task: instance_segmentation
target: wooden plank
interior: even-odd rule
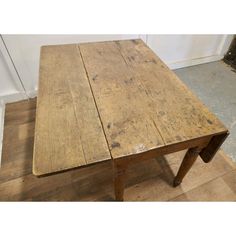
[[[12,113],[16,114],[15,115],[21,111],[25,111],[32,110],[36,109],[36,105],[37,99],[35,98],[31,98],[27,100],[17,101],[19,102],[8,103],[5,109],[6,116],[7,115]]]
[[[113,158],[129,155],[154,148],[163,146],[164,143],[160,134],[158,128],[155,118],[155,113],[150,107],[150,100],[147,98],[146,91],[142,89],[135,78],[132,78],[132,74],[130,74],[126,64],[118,50],[115,42],[108,42],[107,43],[87,44],[80,45],[81,53],[87,70],[91,85],[97,104],[105,132]]]
[[[211,135],[227,132],[227,130],[221,122],[207,109],[163,62],[140,40],[126,40],[122,41],[83,44],[79,45],[80,50],[95,98],[111,153],[113,158],[123,157],[129,155],[133,155],[172,144],[179,143]]]
[[[236,195],[225,182],[224,182],[222,177],[220,177],[204,184],[190,191],[180,195],[173,199],[170,200],[173,201],[221,201],[235,201],[236,199]]]
[[[44,46],[41,50],[40,74],[36,118],[35,137],[33,167],[33,173],[36,175],[42,175],[77,167],[93,163],[110,159],[110,155],[94,101],[80,55],[77,45],[61,45],[59,46]]]

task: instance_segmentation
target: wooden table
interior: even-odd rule
[[[117,200],[123,200],[125,171],[129,165],[136,162],[182,150],[188,149],[173,184],[174,186],[178,186],[199,155],[205,162],[209,162],[228,135],[228,131],[225,127],[192,93],[178,78],[141,40],[127,40],[121,41],[49,46],[42,46],[41,51],[39,89],[38,92],[33,163],[33,173],[38,176],[43,176],[104,161],[109,161],[113,162],[115,194]]]

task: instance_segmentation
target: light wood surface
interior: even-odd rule
[[[6,105],[2,160],[2,165],[0,169],[0,201],[114,201],[113,178],[112,166],[110,162],[103,162],[93,165],[50,176],[39,178],[32,174],[32,165],[35,115],[36,107],[35,99],[28,101],[24,101]],[[220,150],[210,164],[205,164],[199,157],[181,185],[175,188],[172,187],[172,181],[177,172],[185,152],[184,151],[172,154],[138,162],[128,168],[126,172],[125,192],[124,201],[236,201],[236,164]]]
[[[42,47],[41,51],[40,72],[35,131],[33,171],[34,175],[42,175],[107,160],[111,158],[103,132],[97,111],[83,64],[77,45],[62,45],[60,46],[50,46]]]
[[[227,130],[224,126],[153,52],[140,40],[126,40],[120,41],[52,46],[42,47],[41,54],[39,88],[35,132],[33,171],[34,175],[45,175],[107,160],[113,160],[114,172],[115,192],[118,200],[123,200],[125,181],[124,175],[128,164],[182,150],[186,148],[195,148],[203,150],[200,154],[205,162],[209,162],[227,135]],[[184,168],[191,165],[186,160],[180,171],[182,176],[186,175],[190,168]]]
[[[217,118],[206,108],[162,61],[140,40],[125,40],[123,41],[82,44],[79,46],[88,75],[103,125],[106,137],[108,141],[113,159],[129,155],[133,155],[153,149],[210,135],[227,132],[227,130]]]

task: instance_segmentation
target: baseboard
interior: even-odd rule
[[[26,93],[18,92],[16,93],[9,94],[1,96],[0,95],[0,100],[2,100],[5,104],[8,103],[14,102],[26,99],[29,98],[24,94]]]
[[[28,92],[27,93],[27,94],[29,98],[33,98],[37,96],[37,90],[33,90]]]
[[[1,166],[2,149],[3,139],[4,121],[5,108],[5,104],[1,99],[0,101],[0,168]]]
[[[171,62],[167,63],[167,64],[171,70],[172,68],[172,70],[181,68],[186,67],[202,64],[211,62],[218,61],[222,59],[223,59],[223,55],[214,55],[212,56],[211,56],[199,58],[190,59],[182,61],[175,62]]]

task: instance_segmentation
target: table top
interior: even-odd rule
[[[115,159],[137,154],[162,147],[208,136],[228,132],[225,127],[206,107],[178,78],[142,40],[111,41],[107,42],[46,46],[41,48],[40,72],[36,119],[33,169],[34,175],[42,175],[111,159]]]

